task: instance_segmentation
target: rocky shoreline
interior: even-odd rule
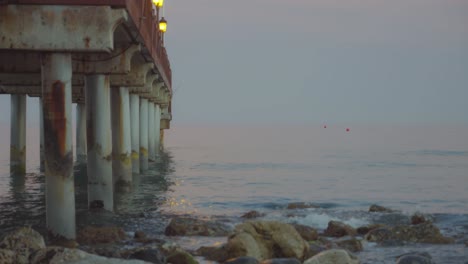
[[[393,226],[381,224],[374,224],[355,228],[338,221],[330,221],[326,229],[321,231],[305,225],[293,224],[276,221],[257,220],[265,215],[255,210],[242,215],[243,222],[233,228],[221,222],[203,220],[187,217],[174,217],[164,231],[167,239],[148,237],[144,232],[138,231],[127,233],[120,227],[110,226],[88,226],[79,230],[76,241],[54,241],[47,245],[41,234],[29,227],[22,227],[4,236],[0,241],[0,263],[30,263],[34,264],[51,263],[150,263],[194,264],[198,263],[197,258],[202,258],[208,261],[233,264],[298,264],[356,264],[361,262],[355,253],[362,251],[369,242],[382,246],[410,243],[449,244],[456,242],[453,238],[444,236],[428,217],[420,214],[413,215],[410,222]],[[181,237],[194,236],[217,237],[226,237],[226,242],[219,247],[201,247],[196,250],[187,250],[172,242],[168,242],[170,237]],[[424,252],[401,255],[394,262],[398,264],[427,264],[434,263],[430,255]],[[289,210],[316,208],[316,205],[304,203],[292,203],[287,206]],[[395,211],[378,205],[372,205],[368,212],[391,213]]]

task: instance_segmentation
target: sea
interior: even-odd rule
[[[337,220],[358,227],[374,223],[382,223],[390,225],[407,224],[414,213],[422,213],[432,220],[442,233],[455,239],[456,243],[448,245],[418,244],[409,243],[383,246],[371,242],[364,243],[364,251],[357,253],[362,263],[395,263],[397,257],[408,252],[428,252],[436,263],[468,264],[468,248],[465,244],[468,240],[468,125],[403,125],[317,124],[299,125],[179,124],[175,121],[170,130],[166,130],[164,147],[146,173],[133,175],[134,186],[130,193],[115,195],[115,212],[91,212],[87,210],[86,191],[86,166],[77,164],[75,168],[77,226],[111,224],[121,226],[130,234],[140,229],[150,235],[173,241],[190,250],[207,245],[219,245],[226,242],[226,237],[190,237],[168,238],[162,236],[165,227],[172,217],[186,216],[221,221],[232,227],[244,220],[239,216],[254,209],[266,215],[260,219],[297,223],[324,230],[330,220]],[[12,177],[9,172],[9,126],[0,126],[0,225],[0,235],[20,226],[30,225],[45,234],[45,221],[44,174],[39,171],[39,134],[36,126],[28,126],[27,143],[27,174],[23,177]],[[288,210],[287,205],[294,202],[316,203],[320,208]],[[367,210],[373,203],[396,210],[396,213],[371,213]],[[201,263],[211,263],[200,258]]]

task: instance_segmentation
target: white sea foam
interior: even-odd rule
[[[337,216],[333,216],[329,214],[322,212],[312,212],[304,217],[294,217],[295,222],[300,224],[309,226],[320,229],[326,229],[330,221],[339,221],[349,225],[355,228],[369,224],[369,223],[366,219],[356,218],[357,217],[344,218]]]

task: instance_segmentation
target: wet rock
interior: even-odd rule
[[[261,213],[257,211],[253,210],[254,211],[250,211],[241,216],[242,218],[249,219],[257,218],[265,216],[265,214],[263,213]]]
[[[165,235],[170,236],[227,236],[230,230],[223,224],[215,222],[207,221],[200,220],[192,218],[173,218],[165,230]]]
[[[147,239],[147,235],[142,231],[136,231],[134,235],[134,238],[137,240],[142,240]]]
[[[9,264],[13,264],[17,263],[16,256],[15,252],[11,250],[5,249],[0,249],[0,263]]]
[[[328,248],[324,246],[316,244],[310,244],[309,247],[309,249],[307,253],[304,258],[304,259],[308,259],[320,253],[321,252],[326,251]]]
[[[119,227],[112,226],[104,227],[88,226],[78,232],[77,241],[81,244],[85,244],[90,245],[95,244],[116,243],[126,238],[125,233],[123,229]]]
[[[394,212],[394,210],[378,205],[374,204],[370,206],[369,211],[370,212]]]
[[[287,205],[287,209],[303,209],[316,208],[320,208],[319,206],[314,204],[301,202],[297,202],[293,203],[290,203]]]
[[[197,262],[192,255],[187,252],[183,250],[177,249],[179,250],[176,250],[169,255],[167,257],[167,261],[168,263],[177,264],[198,264],[198,260]]]
[[[159,264],[164,264],[166,263],[166,259],[165,257],[158,249],[154,248],[143,248],[145,249],[140,249],[136,251],[129,255],[128,259],[136,259],[141,260],[152,263]]]
[[[348,225],[341,222],[335,221],[330,221],[327,228],[324,232],[324,235],[327,236],[334,237],[353,236],[357,235],[357,231],[352,227]]]
[[[292,225],[274,221],[254,221],[241,224],[236,227],[233,235],[229,237],[228,242],[226,246],[226,250],[228,258],[234,258],[244,256],[250,256],[260,260],[275,258],[292,258],[303,259],[309,247],[307,243],[298,233]]]
[[[301,264],[301,263],[298,259],[292,258],[275,258],[277,259],[272,259],[261,261],[260,264]]]
[[[341,240],[343,241],[337,241],[336,243],[339,247],[347,250],[353,252],[358,252],[363,250],[363,246],[361,241],[355,238],[350,238],[352,239]]]
[[[468,241],[465,241],[464,243],[467,248],[468,246]]]
[[[56,247],[50,247],[38,250],[31,258],[31,264],[44,264],[49,263],[53,264],[57,263],[78,264],[88,263],[99,264],[141,264],[148,263],[138,260],[127,260],[112,258],[108,258],[87,253],[81,250]]]
[[[0,248],[10,250],[14,252],[15,256],[15,263],[28,263],[29,256],[34,252],[38,250],[46,247],[43,237],[36,231],[29,227],[21,227],[10,233],[6,235],[0,243]],[[9,252],[5,252],[5,256],[6,258]]]
[[[366,235],[366,240],[370,241],[379,242],[389,240],[395,240],[406,241],[416,243],[422,243],[445,244],[452,243],[455,241],[451,238],[445,237],[441,234],[439,229],[431,223],[427,222],[416,225],[404,225],[398,226],[391,228],[382,228],[374,230],[370,232]]]
[[[328,250],[320,253],[309,259],[304,262],[304,264],[359,264],[359,260],[353,255],[349,254],[346,250],[332,249],[333,250]]]
[[[318,234],[317,230],[311,227],[303,225],[295,224],[293,224],[293,225],[296,230],[301,236],[304,240],[309,241],[313,241],[318,239]]]
[[[409,253],[398,257],[396,264],[436,264],[432,261],[432,257],[429,254],[425,253]]]
[[[428,221],[424,215],[420,214],[416,213],[418,214],[414,214],[411,218],[411,223],[412,225],[416,225],[427,222]]]
[[[246,256],[244,257],[240,257],[227,260],[224,264],[259,264],[259,261],[255,258]]]
[[[224,261],[226,257],[226,251],[224,247],[225,246],[219,247],[208,247],[202,246],[204,247],[201,247],[195,251],[195,255],[199,256],[203,256],[205,259],[220,262]]]
[[[363,226],[356,229],[357,233],[360,235],[365,235],[371,231],[380,228],[385,227],[384,225],[380,224],[372,224],[374,225]]]

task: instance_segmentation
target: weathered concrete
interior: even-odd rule
[[[25,174],[26,170],[26,95],[11,95],[11,120],[10,118],[11,125],[10,130],[11,128],[10,138],[11,136],[10,151],[10,172],[13,174]]]
[[[148,100],[141,97],[140,102],[140,140],[139,138],[140,144],[140,154],[139,152],[140,158],[140,172],[144,172],[148,170]]]
[[[161,110],[158,104],[155,104],[155,119],[154,128],[155,146],[156,156],[160,155],[159,154],[160,146],[160,124],[161,114]]]
[[[131,191],[132,175],[131,145],[130,116],[130,102],[128,89],[124,87],[116,88],[116,87],[111,88],[112,106],[112,130],[113,152],[113,164],[112,162],[114,185],[116,191]]]
[[[113,211],[113,190],[112,167],[112,139],[111,124],[110,101],[110,91],[109,76],[105,75],[87,75],[85,81],[86,95],[87,129],[87,163],[88,185],[88,200],[90,208],[103,208],[110,211]]]
[[[80,163],[86,163],[87,150],[86,135],[86,105],[82,103],[77,103],[76,106],[76,148],[77,162]]]
[[[149,160],[154,161],[156,156],[155,148],[155,144],[156,140],[155,139],[156,134],[154,130],[155,126],[154,124],[155,120],[155,108],[154,103],[150,102],[148,104],[148,146]]]
[[[72,105],[71,98],[71,80],[72,76],[71,59],[71,54],[62,53],[64,54],[55,53],[53,54],[45,54],[42,58],[42,82],[43,92],[42,94],[43,102],[45,148],[46,201],[46,211],[47,227],[51,235],[72,239],[76,238],[75,227],[75,201],[73,171],[73,164],[71,110]]]
[[[132,170],[133,173],[140,173],[140,162],[139,158],[140,144],[139,140],[140,134],[139,135],[140,125],[140,101],[138,94],[130,94],[130,111],[131,133],[131,148]]]

